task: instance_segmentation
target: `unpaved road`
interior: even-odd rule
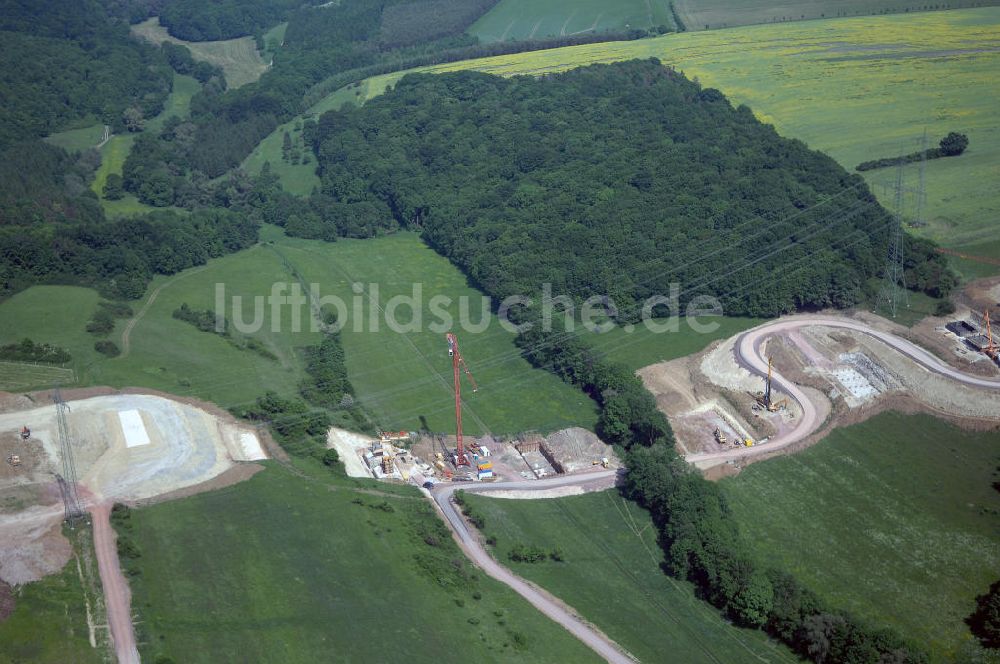
[[[136,644],[130,609],[130,593],[127,582],[119,566],[115,534],[110,524],[111,505],[107,502],[91,507],[94,544],[106,605],[108,621],[113,644],[119,664],[140,664],[140,659]]]
[[[767,374],[767,361],[760,349],[765,337],[815,326],[846,329],[871,336],[907,357],[926,370],[971,387],[990,390],[1000,390],[1000,379],[977,376],[965,373],[947,364],[926,350],[907,340],[887,332],[880,331],[852,319],[818,315],[804,315],[779,319],[744,332],[737,340],[735,348],[738,364],[761,377]],[[794,429],[773,438],[765,444],[749,448],[738,448],[721,452],[701,453],[686,456],[686,460],[691,463],[729,460],[770,453],[801,441],[817,430],[823,423],[818,416],[816,406],[796,384],[775,372],[772,377],[773,385],[799,404],[803,413]]]
[[[440,484],[432,491],[432,495],[463,550],[486,574],[510,587],[545,615],[561,625],[577,638],[606,660],[615,664],[632,664],[635,660],[628,655],[613,641],[586,623],[545,591],[529,583],[498,563],[480,543],[477,537],[470,532],[451,499],[455,491],[460,489],[470,492],[487,492],[501,490],[515,490],[520,492],[549,491],[555,488],[569,486],[580,486],[590,492],[614,487],[617,478],[618,470],[601,470],[536,480],[505,482],[489,484],[469,483],[456,483]]]

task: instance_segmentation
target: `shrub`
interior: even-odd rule
[[[107,340],[100,340],[95,343],[94,347],[96,351],[110,358],[116,357],[120,355],[120,349],[113,341]]]

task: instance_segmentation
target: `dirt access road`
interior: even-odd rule
[[[129,586],[120,568],[116,544],[116,537],[110,523],[111,506],[107,502],[91,507],[93,534],[95,551],[103,587],[112,642],[114,647],[119,664],[140,664],[140,658],[137,648],[131,616]]]
[[[529,583],[498,563],[482,545],[477,537],[471,533],[451,498],[456,490],[480,493],[507,490],[522,492],[547,491],[560,487],[579,486],[588,491],[596,491],[610,488],[615,485],[619,470],[601,470],[599,471],[559,476],[538,480],[505,482],[489,484],[457,483],[440,484],[432,490],[431,494],[457,539],[462,549],[486,574],[510,587],[548,617],[561,625],[574,636],[606,660],[615,664],[631,664],[636,661],[613,641],[583,620],[547,592]]]
[[[971,387],[990,390],[1000,390],[1000,379],[982,377],[965,373],[947,364],[926,350],[901,337],[875,329],[855,320],[830,316],[814,315],[804,315],[783,318],[744,332],[737,340],[735,348],[737,363],[759,376],[767,376],[768,362],[761,350],[762,342],[769,336],[815,326],[846,329],[872,337],[900,353],[928,371]],[[772,439],[765,444],[749,448],[740,448],[719,452],[692,454],[685,458],[690,463],[730,460],[771,453],[803,440],[822,426],[816,406],[801,388],[775,371],[771,381],[777,389],[786,393],[801,407],[802,415],[794,429]]]

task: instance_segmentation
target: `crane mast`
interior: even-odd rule
[[[473,392],[477,391],[478,387],[460,352],[457,337],[452,333],[447,333],[448,352],[452,359],[455,397],[456,425],[456,466],[469,465],[469,461],[465,454],[462,425],[461,388],[461,375],[463,370],[473,387]]]

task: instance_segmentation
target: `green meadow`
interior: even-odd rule
[[[85,332],[86,323],[97,307],[98,295],[90,289],[65,287],[33,287],[0,304],[0,344],[27,338],[64,347],[74,356],[71,365],[81,385],[141,386],[203,398],[227,408],[247,404],[268,390],[293,396],[304,374],[299,349],[319,342],[321,333],[311,331],[308,306],[299,307],[298,330],[290,307],[282,307],[278,326],[271,327],[273,310],[262,301],[260,330],[249,333],[277,357],[276,361],[234,346],[224,339],[171,317],[183,303],[200,310],[216,308],[217,286],[224,288],[227,315],[234,323],[233,297],[242,298],[239,321],[253,323],[255,298],[269,296],[275,283],[317,284],[320,296],[338,296],[347,308],[342,336],[350,376],[359,400],[383,427],[453,432],[454,416],[451,364],[443,331],[434,331],[429,299],[437,294],[454,301],[445,309],[457,322],[466,301],[469,321],[486,331],[459,334],[462,351],[481,389],[476,393],[465,387],[465,424],[467,432],[515,433],[526,430],[552,431],[569,426],[592,427],[596,420],[595,406],[588,397],[544,370],[532,368],[514,346],[512,333],[503,329],[484,305],[482,294],[469,286],[461,273],[412,234],[331,243],[285,238],[278,229],[267,228],[265,243],[170,277],[156,277],[144,299],[130,303],[137,316],[133,326],[122,320],[111,337],[124,352],[111,360],[93,350],[95,337]],[[411,294],[414,282],[423,289],[422,330],[398,333],[387,327],[383,311],[397,295]],[[403,323],[410,321],[410,309],[400,306],[395,316]],[[354,283],[365,284],[361,295],[351,290]],[[354,315],[355,302],[361,307],[361,319]],[[378,319],[378,330],[370,323],[372,314]]]
[[[758,555],[789,571],[833,605],[882,624],[890,625],[931,651],[934,661],[955,661],[973,639],[963,621],[972,610],[975,596],[986,591],[1000,568],[1000,495],[992,485],[1000,460],[1000,432],[969,433],[931,417],[885,413],[862,424],[833,431],[823,442],[793,455],[751,465],[737,476],[721,482],[734,514]]]
[[[601,660],[556,623],[549,621],[507,587],[487,577],[468,563],[431,506],[415,489],[341,479],[325,470],[295,472],[269,461],[266,469],[245,482],[220,490],[132,511],[125,526],[116,523],[119,536],[129,538],[141,555],[126,561],[132,590],[140,653],[145,661],[154,662],[163,657],[188,664],[228,661],[299,663],[323,661],[380,662],[404,658],[412,662],[595,662]]]
[[[648,513],[612,490],[587,495],[541,500],[515,500],[466,495],[467,502],[485,519],[484,536],[497,539],[492,553],[513,571],[556,595],[643,662],[673,661],[689,663],[734,662],[798,662],[787,649],[767,639],[760,631],[739,629],[724,621],[716,610],[696,597],[691,586],[665,575],[660,567],[663,557],[657,541],[657,531]],[[511,548],[518,544],[561,553],[563,561],[547,560],[536,563],[514,562],[509,559]]]

